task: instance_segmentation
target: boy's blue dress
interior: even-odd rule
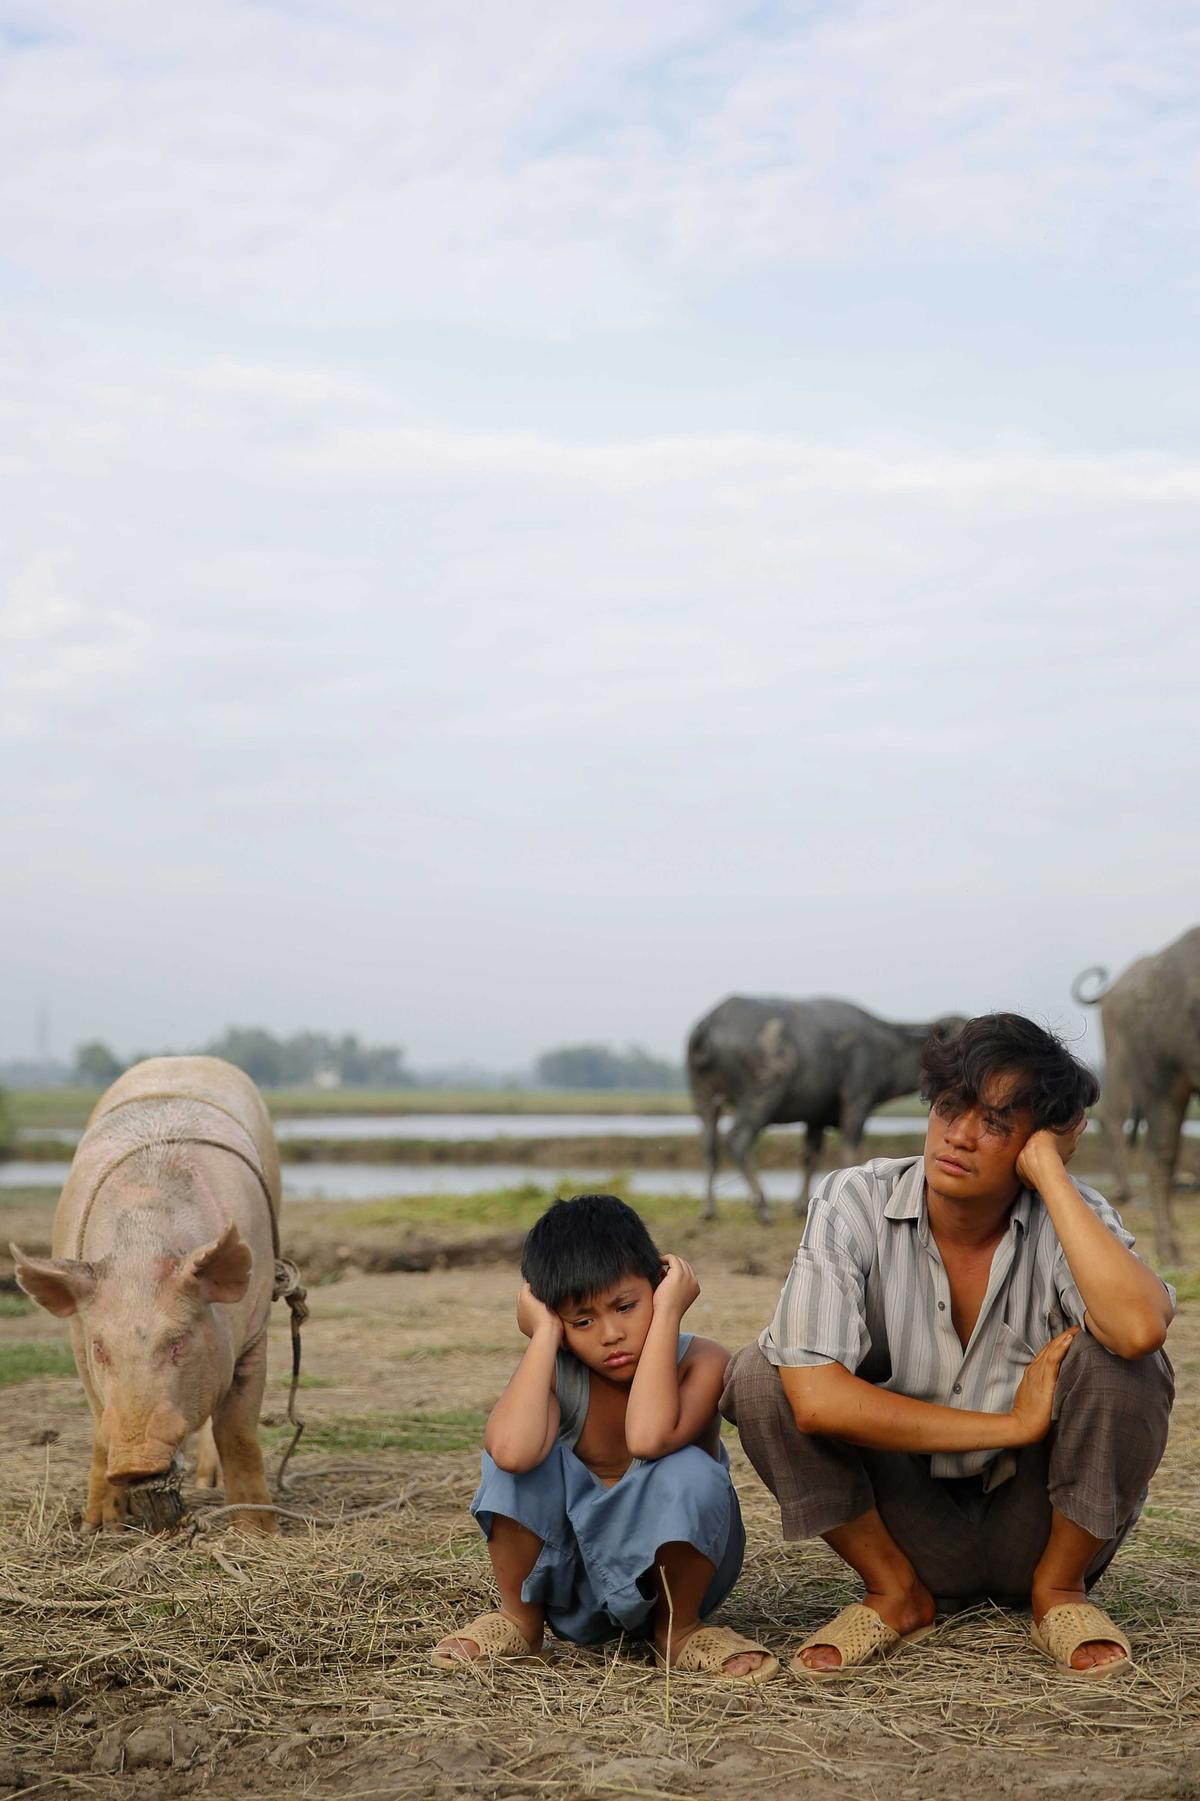
[[[545,1606],[547,1624],[556,1635],[581,1645],[598,1643],[622,1633],[649,1632],[655,1597],[653,1566],[658,1546],[686,1541],[717,1567],[699,1612],[705,1619],[728,1594],[740,1573],[745,1547],[744,1528],[723,1445],[719,1446],[719,1462],[695,1444],[653,1461],[635,1460],[616,1484],[606,1488],[573,1451],[587,1416],[589,1372],[574,1356],[559,1352],[555,1381],[562,1417],[557,1441],[540,1466],[518,1475],[500,1469],[485,1451],[480,1485],[470,1508],[486,1537],[497,1514],[517,1521],[543,1540],[543,1548],[521,1591],[524,1601]],[[679,1357],[684,1355],[693,1335],[680,1334]]]

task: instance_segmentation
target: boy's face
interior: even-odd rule
[[[579,1303],[568,1302],[558,1310],[563,1323],[565,1346],[587,1367],[620,1384],[631,1381],[653,1317],[653,1288],[646,1276],[630,1274],[610,1288]]]

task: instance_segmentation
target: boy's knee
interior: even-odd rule
[[[698,1446],[692,1444],[646,1465],[649,1490],[665,1489],[684,1494],[699,1508],[714,1502],[724,1504],[732,1485],[727,1466]]]

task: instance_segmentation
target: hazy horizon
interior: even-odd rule
[[[550,1045],[599,1040],[678,1058],[689,1024],[727,993],[838,994],[899,1020],[1000,1007],[1026,1011],[1097,1054],[1068,986],[1091,963],[1115,973],[1200,918],[1196,809],[1200,418],[1197,347],[1200,16],[1094,0],[965,12],[943,0],[752,6],[716,0],[396,10],[360,0],[265,8],[224,0],[198,11],[17,0],[0,23],[0,478],[0,725],[9,798],[0,1059],[33,1054],[45,1009],[52,1049],[205,1043],[232,1023],[351,1032],[403,1046],[410,1065],[524,1066]]]

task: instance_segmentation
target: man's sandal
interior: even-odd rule
[[[1049,1609],[1039,1623],[1031,1624],[1031,1639],[1038,1651],[1052,1660],[1063,1674],[1076,1679],[1105,1679],[1130,1669],[1132,1660],[1131,1646],[1125,1635],[1102,1609],[1090,1603],[1064,1603]],[[1073,1668],[1070,1657],[1082,1645],[1098,1641],[1116,1643],[1125,1655],[1082,1669]]]
[[[669,1659],[656,1649],[655,1656],[658,1662],[672,1671],[706,1676],[729,1682],[760,1683],[770,1680],[781,1671],[779,1660],[748,1638],[728,1627],[698,1627]],[[723,1666],[734,1656],[757,1653],[763,1660],[755,1669],[738,1673],[727,1672]]]
[[[851,1603],[826,1625],[806,1639],[789,1662],[789,1669],[794,1674],[817,1681],[838,1679],[855,1673],[865,1664],[888,1657],[904,1647],[914,1644],[934,1630],[934,1625],[923,1626],[903,1635],[898,1633],[873,1609],[861,1603]],[[827,1669],[813,1668],[804,1661],[801,1652],[819,1646],[829,1646],[841,1653],[842,1663]]]
[[[451,1639],[469,1641],[479,1646],[476,1658],[445,1653],[436,1648],[432,1651],[430,1661],[436,1668],[454,1670],[475,1662],[500,1659],[540,1658],[544,1655],[539,1645],[530,1644],[512,1620],[498,1610],[483,1613],[460,1630],[447,1634],[441,1643]]]

